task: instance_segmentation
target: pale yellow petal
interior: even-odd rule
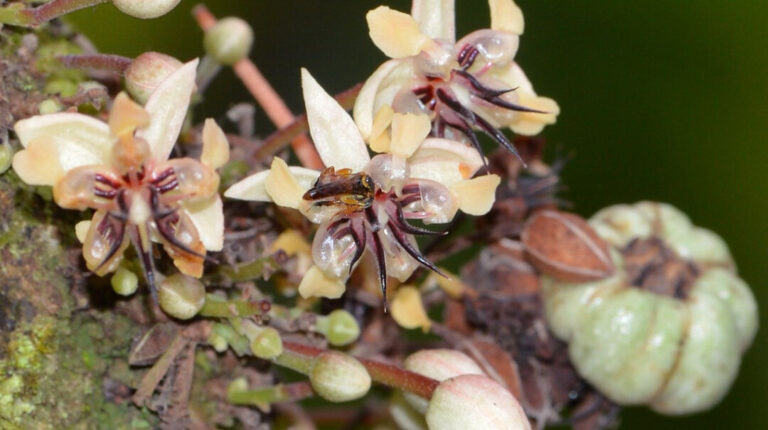
[[[265,170],[247,177],[234,185],[225,191],[224,196],[229,198],[252,201],[272,201],[266,189],[266,180],[270,173],[270,170]],[[290,166],[289,169],[292,175],[300,185],[302,189],[307,190],[313,186],[317,179],[320,172],[315,170],[298,167]]]
[[[532,136],[540,133],[546,125],[554,124],[560,111],[559,105],[552,98],[543,97],[521,93],[520,96],[520,105],[547,113],[521,112],[509,126],[516,134]]]
[[[390,153],[406,158],[410,157],[419,147],[428,135],[431,129],[431,122],[428,115],[420,114],[398,114],[393,115],[392,119]]]
[[[373,136],[375,120],[374,114],[379,115],[384,106],[378,110],[375,110],[376,99],[380,92],[383,81],[388,78],[393,71],[404,62],[397,60],[389,60],[381,65],[365,82],[358,95],[353,110],[353,116],[362,136],[367,140]],[[391,106],[385,105],[391,110]]]
[[[328,276],[316,266],[312,266],[304,276],[298,288],[299,293],[303,298],[318,297],[322,297],[334,299],[341,297],[345,290],[345,283],[338,279]]]
[[[393,109],[388,105],[383,105],[376,114],[373,121],[373,126],[370,133],[369,144],[372,150],[378,153],[386,152],[390,150],[390,139],[388,131],[390,125],[391,125],[394,114]]]
[[[265,189],[272,201],[281,206],[298,209],[303,199],[302,198],[307,189],[303,187],[293,175],[287,165],[282,159],[275,157],[273,160],[270,171],[265,180]]]
[[[79,222],[75,226],[75,233],[76,237],[80,243],[85,243],[90,226],[92,221],[90,220],[84,220]]]
[[[104,122],[89,116],[77,113],[54,113],[56,114],[40,115],[19,121],[15,123],[14,129],[23,147],[28,147],[35,141],[44,141],[47,150],[53,150],[58,166],[53,172],[42,172],[53,167],[50,163],[39,166],[40,171],[37,176],[54,177],[53,173],[63,173],[76,167],[87,165],[108,164],[110,160],[111,152],[115,139],[111,134],[108,125]],[[34,185],[54,185],[51,183],[34,183]],[[42,148],[38,147],[38,156],[43,155]],[[50,153],[47,157],[53,160],[54,156]]]
[[[289,229],[282,232],[270,246],[270,252],[277,252],[278,250],[282,250],[290,257],[291,257],[297,254],[303,254],[307,255],[311,254],[311,246],[307,239],[305,234],[293,229]]]
[[[42,185],[53,186],[66,174],[61,166],[57,145],[53,139],[46,137],[41,137],[27,145],[27,148],[16,153],[13,158],[12,165],[14,170],[25,183],[32,185]]]
[[[345,110],[325,91],[306,69],[302,69],[302,86],[308,121],[311,135],[316,148],[326,167],[349,168],[355,171],[361,171],[370,160],[367,147],[355,123]]]
[[[441,271],[448,276],[442,276],[433,272],[428,275],[426,283],[434,282],[452,298],[456,299],[460,299],[469,288],[466,284],[464,284],[460,277],[452,273],[441,267]]]
[[[510,32],[519,35],[523,34],[524,28],[524,20],[522,11],[513,0],[489,0],[489,4],[491,15],[491,29],[496,30]]]
[[[198,58],[186,63],[166,78],[150,96],[145,105],[146,110],[150,116],[150,123],[147,127],[139,129],[135,135],[146,140],[156,161],[166,160],[177,140],[186,116],[192,93],[195,89],[196,70]]]
[[[411,15],[418,23],[421,30],[424,34],[434,39],[443,39],[451,42],[455,42],[455,0],[413,0],[412,4]]]
[[[230,150],[228,141],[223,131],[213,119],[209,118],[205,120],[202,135],[203,148],[200,160],[202,163],[207,165],[214,169],[217,169],[227,163],[229,159],[229,152]]]
[[[409,158],[410,174],[412,178],[427,179],[437,182],[447,187],[472,177],[483,165],[483,159],[477,150],[465,144],[451,140],[438,138],[429,138],[424,141],[416,152]]]
[[[223,247],[224,223],[223,205],[220,195],[216,194],[210,198],[206,199],[188,200],[182,201],[182,207],[186,212],[197,230],[200,240],[208,251],[220,251]]]
[[[116,96],[109,115],[109,119],[108,123],[110,130],[115,136],[119,136],[133,133],[135,129],[146,126],[149,122],[149,114],[143,107],[132,100],[125,92],[121,92]]]
[[[400,286],[397,290],[391,305],[392,318],[402,327],[407,329],[420,328],[426,332],[431,327],[431,322],[428,317],[422,301],[420,292],[415,287],[409,286]]]
[[[460,182],[452,186],[451,189],[458,197],[460,208],[465,213],[478,216],[483,215],[489,211],[495,201],[495,192],[496,188],[500,183],[501,179],[498,175],[492,174],[478,177]]]
[[[426,44],[431,42],[430,38],[421,32],[419,25],[412,16],[385,6],[380,6],[366,13],[366,18],[369,28],[369,34],[373,42],[383,53],[391,58],[399,58],[412,56],[418,54]]]

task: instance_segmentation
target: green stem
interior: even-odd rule
[[[242,356],[250,353],[250,347],[248,339],[236,332],[234,328],[229,325],[221,323],[214,323],[212,327],[212,331],[226,340],[228,345],[233,349],[238,356]]]
[[[240,282],[258,279],[263,277],[266,270],[271,269],[276,269],[277,265],[273,258],[271,256],[267,257],[261,258],[252,262],[243,264],[236,266],[221,266],[216,274],[224,276],[235,282]]]
[[[230,403],[242,405],[249,405],[261,407],[275,403],[292,401],[296,401],[310,397],[314,394],[310,382],[302,382],[287,384],[281,384],[274,386],[258,388],[250,390],[233,390],[228,393],[227,399]]]
[[[110,0],[52,0],[44,4],[33,8],[26,8],[20,3],[16,3],[0,8],[0,23],[28,27],[34,27],[71,12],[88,7],[109,1]]]
[[[228,318],[247,317],[258,315],[262,313],[260,305],[242,300],[230,300],[224,299],[210,294],[206,296],[206,300],[199,314],[200,315],[206,317]]]
[[[307,355],[284,347],[283,353],[273,359],[274,362],[282,366],[306,375],[310,372],[314,363],[315,354],[314,356]]]

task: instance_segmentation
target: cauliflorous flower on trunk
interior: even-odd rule
[[[404,282],[420,264],[432,270],[439,270],[420,253],[413,235],[440,234],[409,224],[408,219],[419,219],[427,223],[446,223],[452,220],[458,210],[475,215],[485,214],[492,207],[499,178],[496,174],[471,178],[484,165],[481,156],[462,143],[441,139],[425,139],[429,130],[418,125],[423,121],[418,115],[405,115],[398,120],[392,142],[393,154],[380,154],[371,159],[364,141],[353,120],[333,98],[329,96],[306,70],[302,70],[302,83],[311,136],[326,167],[323,171],[287,166],[283,160],[275,157],[270,169],[253,175],[236,184],[225,192],[226,197],[256,201],[272,201],[281,206],[300,210],[310,221],[320,225],[313,240],[312,253],[315,265],[308,270],[299,286],[301,296],[339,297],[344,291],[345,281],[366,250],[370,251],[377,265],[380,285],[385,296],[388,275]]]
[[[500,129],[508,127],[518,134],[537,135],[544,126],[555,122],[559,107],[554,100],[538,96],[521,68],[514,60],[523,26],[522,12],[512,0],[489,0],[491,15],[491,28],[478,30],[455,42],[454,14],[454,0],[414,0],[411,15],[381,6],[367,13],[367,19],[372,40],[391,59],[379,67],[363,86],[354,108],[354,117],[362,134],[377,151],[375,143],[386,137],[394,113],[411,113],[428,114],[432,121],[432,136],[460,139],[471,144],[481,153],[481,147],[473,130],[479,130],[515,154],[515,147]]]
[[[219,178],[215,170],[226,162],[229,156],[228,144],[223,133],[213,120],[207,120],[203,132],[203,149],[200,161],[189,158],[168,159],[180,132],[194,87],[197,59],[185,64],[166,78],[151,95],[143,108],[122,92],[116,97],[107,123],[80,113],[59,113],[32,117],[15,123],[15,130],[24,148],[13,159],[14,170],[28,184],[53,186],[54,201],[63,208],[83,210],[90,208],[96,210],[92,220],[78,224],[78,236],[83,243],[83,253],[88,269],[101,276],[117,269],[129,242],[134,245],[153,293],[155,276],[152,254],[152,240],[160,242],[181,272],[194,277],[201,277],[206,250],[221,250],[223,240],[223,221],[222,202],[217,192]]]

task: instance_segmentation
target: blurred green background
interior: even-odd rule
[[[768,3],[750,0],[681,2],[625,0],[573,1],[551,0],[518,0],[527,20],[518,59],[540,94],[554,97],[563,109],[557,124],[544,130],[552,153],[574,154],[563,175],[575,211],[586,216],[609,204],[649,199],[674,203],[699,224],[720,233],[730,245],[744,279],[750,283],[763,307],[768,301],[765,282],[768,277],[768,240],[766,188],[768,177]],[[211,0],[207,4],[217,16],[238,15],[249,21],[257,34],[252,57],[294,111],[300,111],[299,67],[308,67],[329,92],[336,92],[364,80],[384,58],[368,39],[364,13],[381,3],[373,0]],[[201,34],[190,15],[194,0],[185,0],[171,14],[151,22],[125,17],[109,4],[77,13],[71,18],[102,51],[132,56],[151,49],[186,59],[201,55]],[[759,364],[768,361],[768,347],[759,334],[728,397],[712,411],[691,417],[669,418],[638,408],[624,410],[622,428],[759,428],[768,424],[768,371]],[[219,76],[208,91],[203,113],[223,120],[226,106],[251,99],[228,69]],[[457,23],[459,35],[488,25],[487,4],[481,0],[457,0]],[[262,116],[256,132],[264,136],[274,129]],[[392,0],[385,4],[408,12],[410,1]]]

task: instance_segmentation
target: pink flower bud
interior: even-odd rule
[[[487,376],[466,374],[443,381],[434,392],[426,413],[427,424],[430,429],[455,430],[530,430],[530,424],[523,409],[513,395],[499,384]]]
[[[144,104],[152,93],[165,79],[182,66],[180,61],[170,56],[156,52],[147,52],[138,56],[129,66],[124,73],[126,89],[135,100],[142,104]]]

